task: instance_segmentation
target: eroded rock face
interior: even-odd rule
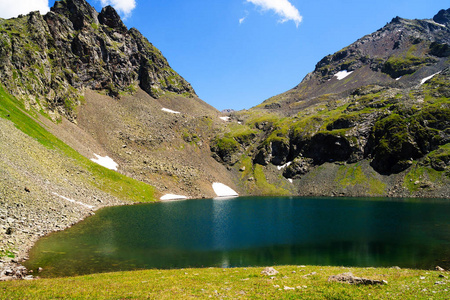
[[[172,69],[162,54],[136,29],[127,29],[112,6],[106,7],[99,13],[84,0],[56,1],[50,12],[43,16],[37,12],[33,12],[26,16],[5,20],[0,23],[0,81],[10,93],[24,101],[26,106],[34,106],[56,116],[63,115],[75,121],[74,109],[82,100],[82,89],[104,90],[107,94],[117,97],[120,91],[129,90],[138,85],[153,97],[157,98],[167,92],[171,92],[188,96],[197,96],[191,85]]]
[[[290,165],[286,167],[286,168],[283,172],[283,176],[286,178],[290,178],[295,179],[299,178],[303,175],[309,172],[311,168],[313,165],[313,160],[309,158],[297,157]]]

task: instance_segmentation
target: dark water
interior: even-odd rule
[[[286,264],[360,266],[394,266],[431,269],[438,265],[450,269],[450,200],[407,200],[326,198],[260,197],[249,197],[223,200],[196,200],[107,208],[66,231],[56,233],[41,239],[33,249],[26,266],[32,269],[43,268],[42,277],[65,276],[110,271],[129,270],[149,268],[224,267],[279,265]]]

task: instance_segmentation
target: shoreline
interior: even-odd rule
[[[21,214],[16,211],[7,211],[6,226],[2,225],[10,234],[5,233],[0,241],[1,253],[4,254],[0,259],[0,281],[6,281],[22,279],[32,279],[39,274],[34,274],[25,268],[22,263],[28,260],[30,252],[39,239],[49,235],[69,228],[83,221],[88,217],[95,215],[95,212],[103,208],[107,207],[129,205],[134,203],[119,202],[114,199],[109,199],[109,201],[102,201],[100,205],[95,206],[77,202],[68,201],[62,205],[74,214],[69,217],[62,212],[50,208],[47,210],[48,214],[41,214],[31,209],[27,211],[26,215],[34,215],[33,223],[27,223],[19,221]],[[54,196],[61,198],[60,195],[54,194]],[[19,208],[25,208],[23,205]],[[57,217],[63,217],[58,219]]]

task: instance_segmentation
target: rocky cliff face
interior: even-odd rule
[[[283,186],[286,192],[305,194],[320,194],[423,196],[450,197],[448,188],[450,167],[449,155],[450,129],[450,59],[450,41],[449,10],[442,10],[431,20],[408,20],[397,17],[382,29],[321,60],[313,71],[294,89],[269,99],[248,111],[234,112],[231,118],[244,125],[217,136],[211,146],[216,158],[240,171],[244,182],[243,186],[250,190],[261,188],[261,169],[265,172],[267,182],[275,186]],[[312,187],[325,178],[328,182]],[[281,178],[290,180],[289,184]]]
[[[55,2],[50,12],[43,16],[37,12],[33,12],[26,16],[5,20],[0,19],[0,81],[10,93],[23,100],[26,106],[33,106],[38,110],[42,110],[57,119],[60,114],[74,120],[76,115],[74,108],[82,102],[82,89],[87,88],[104,92],[114,97],[118,97],[120,91],[131,92],[138,86],[156,99],[166,93],[175,93],[190,97],[197,96],[191,85],[173,70],[161,53],[136,29],[127,29],[114,9],[110,6],[106,7],[99,13],[84,0],[64,0]]]

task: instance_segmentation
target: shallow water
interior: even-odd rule
[[[41,277],[66,276],[111,271],[160,268],[258,266],[292,264],[359,266],[394,266],[431,269],[438,265],[450,269],[450,200],[386,199],[267,197],[241,197],[232,199],[208,199],[181,201],[106,208],[69,229],[41,239],[32,250],[26,265],[29,269],[43,268]]]

